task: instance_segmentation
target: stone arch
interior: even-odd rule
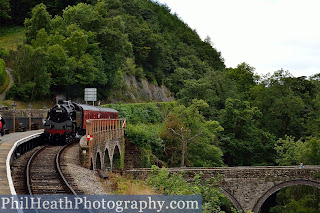
[[[121,157],[122,153],[122,149],[121,140],[117,140],[115,146],[118,146],[119,152]]]
[[[320,189],[320,183],[315,181],[309,180],[291,180],[293,181],[289,181],[283,182],[274,186],[270,189],[262,196],[259,199],[255,205],[253,209],[253,212],[259,212],[260,209],[264,202],[273,194],[281,189],[291,186],[298,185],[305,185],[315,187],[319,189]]]
[[[93,170],[93,159],[91,158],[90,170]]]
[[[111,169],[111,161],[108,148],[105,149],[104,158],[104,168],[108,170]]]
[[[121,164],[121,154],[120,149],[118,145],[119,144],[115,145],[113,156],[112,163],[112,168],[120,168]]]
[[[244,211],[237,199],[231,194],[227,191],[222,188],[220,189],[222,189],[221,192],[223,194],[229,199],[237,210],[242,210],[243,213]]]
[[[97,152],[96,162],[95,167],[95,169],[101,169],[102,167],[101,157],[99,156],[101,156],[99,152]]]

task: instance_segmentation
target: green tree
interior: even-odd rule
[[[32,46],[36,48],[38,47],[42,47],[47,48],[49,40],[48,34],[47,33],[44,28],[43,28],[39,30],[35,39],[31,41]]]
[[[305,164],[316,165],[320,165],[320,141],[318,138],[312,137],[307,138],[303,143],[301,140],[295,140],[295,138],[291,136],[286,136],[286,138],[284,139],[279,139],[275,144],[275,149],[277,152],[277,158],[276,162],[280,165],[290,166],[291,165],[298,165],[301,161]]]
[[[185,158],[186,152],[189,142],[192,142],[194,139],[202,134],[202,132],[200,131],[196,134],[191,137],[190,134],[191,134],[191,130],[189,129],[184,129],[184,127],[180,127],[176,132],[176,130],[172,128],[168,128],[181,142],[182,146],[181,155],[181,162],[180,167],[184,167],[185,165]]]
[[[101,49],[101,53],[102,59],[105,63],[104,64],[104,70],[109,80],[108,85],[112,88],[116,87],[120,83],[115,80],[119,70],[125,65],[126,59],[132,57],[132,45],[128,40],[128,36],[125,32],[125,26],[123,21],[121,17],[116,17],[108,19],[108,26],[100,30],[97,35],[97,40],[99,43],[99,48]]]
[[[320,137],[320,131],[318,127],[320,124],[320,97],[319,93],[320,89],[320,76],[319,74],[310,77],[310,81],[309,81],[304,78],[299,78],[300,82],[298,90],[303,92],[301,94],[305,96],[304,101],[307,105],[307,109],[305,115],[305,123],[303,127],[306,129],[305,134],[307,136],[309,136]]]
[[[212,47],[214,46],[212,41],[211,40],[211,39],[208,35],[202,44],[202,48],[197,51],[201,51],[202,50],[204,54],[200,54],[202,55],[202,59],[205,61],[212,67],[216,70],[224,70],[225,68],[224,60],[221,55],[221,53],[214,48]]]
[[[32,16],[30,19],[26,19],[24,25],[25,23],[26,30],[26,34],[27,44],[31,44],[31,41],[36,38],[37,35],[39,30],[43,28],[48,33],[49,33],[51,26],[50,22],[51,20],[51,16],[47,11],[47,6],[42,3],[33,8],[32,11]]]
[[[301,151],[301,161],[306,163],[307,164],[316,165],[320,165],[320,140],[319,138],[311,137],[305,141],[303,149],[299,151]]]
[[[174,134],[169,130],[172,129],[177,130],[183,126],[183,124],[181,120],[173,113],[169,113],[166,117],[166,118],[164,122],[164,129],[161,131],[160,136],[164,141],[165,143],[164,149],[164,153],[167,158],[167,162],[169,166],[179,165],[179,160],[181,156],[181,146],[180,142]]]
[[[45,97],[49,94],[50,90],[50,86],[51,76],[47,70],[48,56],[46,52],[40,47],[34,48],[29,45],[23,45],[20,49],[16,57],[15,56],[13,67],[15,71],[14,75],[15,79],[15,84],[9,93],[9,97],[11,96],[14,98],[19,98],[25,101],[29,100],[28,101]],[[16,87],[22,87],[19,89]],[[17,93],[21,92],[21,94]]]
[[[275,159],[274,144],[274,136],[260,129],[260,121],[262,114],[258,108],[250,106],[249,102],[236,99],[227,99],[225,109],[221,111],[220,122],[224,129],[224,133],[220,135],[221,145],[224,152],[224,159],[226,164],[230,166],[238,166],[261,165],[272,165]]]
[[[88,35],[84,32],[81,30],[74,30],[70,29],[70,31],[72,30],[71,35],[67,38],[65,39],[64,44],[65,47],[71,57],[75,57],[78,59],[83,55],[84,55],[87,49],[88,45]]]
[[[162,140],[159,136],[159,132],[161,128],[156,124],[135,124],[133,125],[131,124],[127,126],[126,131],[126,136],[130,142],[138,147],[139,147],[140,153],[140,166],[144,168],[146,168],[150,167],[155,164],[157,164],[161,161],[160,158],[162,158],[164,145]]]
[[[258,78],[254,73],[255,68],[245,63],[241,63],[235,68],[229,68],[228,71],[228,77],[229,75],[230,79],[233,79],[237,86],[238,91],[241,93],[243,93],[244,97],[248,97],[248,94],[251,88],[256,85],[257,78]]]
[[[101,27],[99,14],[92,5],[87,4],[83,3],[80,3],[74,6],[69,6],[63,10],[63,18],[65,22],[69,25],[74,24],[78,25],[80,28],[86,30],[86,31],[98,29]],[[99,5],[101,5],[101,1],[100,0]]]
[[[183,88],[178,92],[177,96],[183,104],[188,105],[192,102],[193,99],[200,99],[205,100],[209,105],[211,107],[206,109],[206,117],[207,117],[213,120],[217,120],[219,116],[219,111],[225,108],[225,105],[227,98],[232,98],[236,99],[239,98],[239,94],[235,85],[234,81],[228,77],[225,73],[209,70],[204,77],[198,80],[194,79],[190,79],[183,81]]]
[[[279,193],[277,193],[277,201],[278,205],[270,209],[270,213],[293,213],[291,212],[300,213],[319,213],[320,199],[320,190],[316,188],[308,186],[298,185],[299,186],[295,186],[289,187],[279,191]]]
[[[75,70],[71,68],[74,66],[74,61],[68,58],[67,53],[67,52],[61,45],[57,44],[56,45],[50,46],[47,51],[48,55],[48,63],[47,68],[49,73],[51,73],[51,79],[52,77],[51,85],[54,90],[62,93],[66,88],[66,86],[71,84],[71,85],[76,83],[74,71]]]
[[[0,0],[0,22],[1,22],[6,19],[9,19],[10,17],[9,13],[10,9],[10,7],[9,0]]]
[[[292,136],[286,136],[285,140],[280,138],[275,144],[275,149],[277,153],[277,157],[276,162],[277,163],[281,166],[285,166],[298,165],[301,161],[301,154],[303,147],[303,143],[301,140],[297,140]]]
[[[263,129],[275,135],[279,138],[283,138],[287,135],[291,135],[297,138],[302,137],[305,131],[304,126],[300,125],[305,122],[305,116],[307,112],[307,108],[306,103],[300,93],[293,89],[298,87],[295,80],[290,73],[282,70],[276,72],[270,77],[262,81],[262,83],[252,88],[251,93],[252,105],[258,107],[264,115],[261,120],[261,125]]]
[[[173,110],[173,114],[168,115],[165,121],[165,126],[161,134],[166,143],[165,150],[173,150],[169,153],[177,154],[178,152],[182,153],[179,158],[181,167],[185,165],[203,166],[215,166],[222,165],[221,156],[222,158],[222,151],[217,147],[216,134],[224,129],[215,121],[206,121],[199,110],[209,107],[203,100],[194,100],[192,105],[188,107],[181,105]],[[174,150],[177,144],[180,151]],[[175,162],[173,158],[171,162]],[[172,157],[176,156],[167,156]]]

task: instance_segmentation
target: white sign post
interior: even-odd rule
[[[97,101],[97,88],[85,88],[85,94],[84,98],[87,104],[88,101],[93,101],[93,105],[94,107],[94,102]]]

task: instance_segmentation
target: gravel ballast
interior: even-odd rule
[[[73,177],[74,181],[77,185],[78,189],[83,191],[85,194],[90,195],[101,195],[108,194],[105,189],[104,185],[101,181],[101,180],[96,171],[90,170],[85,168],[80,165],[80,147],[78,143],[77,143],[73,145],[66,151],[66,152],[64,156],[64,163],[67,165],[65,169],[66,172]]]

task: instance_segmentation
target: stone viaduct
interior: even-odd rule
[[[81,140],[87,140],[88,150],[89,168],[94,170],[99,169],[103,169],[103,170],[115,168],[119,168],[121,163],[121,157],[124,153],[124,130],[126,123],[126,119],[91,119],[87,120],[86,127],[86,136]]]
[[[306,185],[315,187],[320,189],[320,166],[305,166],[301,169],[297,166],[292,166],[290,167],[227,167],[205,168],[172,168],[168,170],[172,173],[184,171],[186,176],[189,178],[201,173],[205,179],[221,176],[219,183],[220,186],[224,195],[231,200],[231,201],[237,209],[246,212],[250,210],[256,213],[258,213],[262,205],[272,194],[285,187],[296,185]],[[133,169],[125,171],[136,177],[141,177],[147,175],[150,171],[150,169]]]

